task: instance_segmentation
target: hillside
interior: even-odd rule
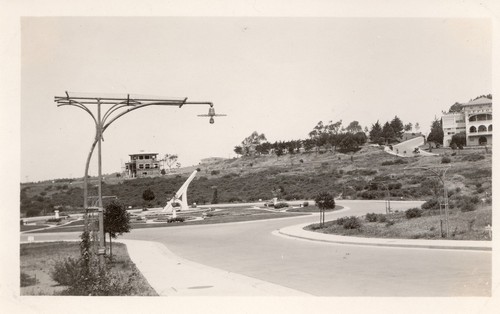
[[[384,199],[389,192],[391,199],[420,199],[425,200],[442,196],[442,187],[438,179],[429,172],[418,169],[404,171],[404,167],[443,166],[442,157],[449,158],[451,167],[446,174],[447,187],[451,200],[465,196],[490,199],[492,169],[491,150],[486,153],[484,149],[448,150],[433,150],[440,156],[400,158],[385,153],[380,147],[364,146],[361,150],[353,154],[345,154],[332,152],[302,153],[293,155],[245,157],[230,159],[207,165],[199,164],[200,172],[189,186],[188,203],[206,204],[212,201],[215,189],[217,189],[218,202],[240,202],[272,199],[274,189],[282,189],[281,198],[285,200],[300,199],[311,199],[320,192],[325,191],[332,193],[337,197],[364,199]],[[116,196],[127,206],[137,207],[150,206],[164,206],[168,199],[175,193],[195,167],[180,168],[177,173],[160,177],[128,180],[114,176],[105,177],[102,194]],[[40,212],[51,213],[56,205],[60,210],[75,210],[82,206],[82,182],[71,182],[59,181],[21,185],[21,213],[25,214],[31,209],[30,215]],[[149,204],[142,199],[142,192],[149,187],[157,197]]]

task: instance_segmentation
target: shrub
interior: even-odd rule
[[[387,218],[386,215],[382,214],[378,214],[380,215],[377,215],[377,218],[378,222],[382,223],[387,222]]]
[[[451,159],[450,158],[445,156],[446,157],[442,157],[441,162],[442,164],[451,163]]]
[[[34,277],[30,276],[27,274],[23,272],[21,272],[20,275],[20,283],[21,287],[25,287],[34,285],[40,282],[39,281],[39,280]]]
[[[420,217],[421,217],[422,213],[422,210],[418,208],[413,208],[406,210],[405,213],[406,218],[409,219]]]
[[[75,283],[75,281],[79,280],[81,269],[80,261],[76,259],[69,257],[62,261],[59,261],[55,263],[54,269],[51,274],[51,278],[58,283],[65,286],[70,286]]]
[[[61,222],[61,218],[51,218],[46,221],[48,222],[53,222],[57,223]]]
[[[382,162],[381,166],[395,165],[402,164],[406,164],[409,162],[403,159],[396,159],[394,160],[390,160]]]
[[[467,155],[462,158],[462,161],[472,161],[472,162],[480,160],[485,159],[485,156],[480,154],[470,154],[472,155]]]
[[[459,205],[460,209],[462,212],[466,212],[475,211],[476,209],[476,204],[469,200],[463,200]]]
[[[306,202],[303,202],[303,207],[308,207],[309,206],[309,202],[308,201],[304,201]]]
[[[365,217],[365,220],[369,222],[376,222],[378,218],[378,215],[374,213],[367,213]]]
[[[389,227],[395,224],[396,223],[392,220],[388,220],[385,225],[387,227]]]
[[[342,226],[344,223],[348,218],[349,217],[343,217],[339,218],[335,220],[336,224]]]
[[[278,202],[280,203],[276,203],[274,206],[275,210],[276,209],[284,208],[289,206],[288,203],[284,202]]]
[[[440,206],[438,200],[436,199],[432,199],[422,204],[421,207],[423,209],[439,209]]]
[[[167,219],[168,224],[169,223],[178,222],[183,222],[185,221],[185,217],[181,217],[177,216],[179,217],[171,218]]]
[[[29,209],[26,213],[26,217],[31,217],[38,216],[40,213],[40,209]]]
[[[354,216],[352,216],[347,218],[346,218],[342,225],[344,229],[357,229],[361,228],[362,224],[358,217]]]
[[[210,174],[212,175],[216,175],[220,174],[220,171],[218,170],[212,170]]]

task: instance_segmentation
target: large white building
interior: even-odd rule
[[[442,126],[444,134],[443,143],[443,147],[449,147],[453,135],[462,132],[466,134],[466,146],[491,145],[492,143],[492,100],[486,97],[482,97],[472,101],[462,104],[462,110],[459,112],[445,113],[442,117]]]

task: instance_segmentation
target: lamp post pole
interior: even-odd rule
[[[213,123],[213,116],[215,116],[213,109],[213,103],[209,102],[187,102],[187,98],[175,100],[170,99],[148,98],[131,98],[129,94],[125,97],[104,97],[96,96],[92,97],[86,96],[70,96],[67,91],[65,96],[55,96],[55,101],[58,107],[68,105],[77,107],[87,112],[94,121],[96,129],[95,137],[87,157],[83,182],[83,205],[85,212],[85,223],[84,230],[88,232],[88,213],[89,209],[88,202],[88,177],[90,161],[94,150],[97,144],[98,150],[98,195],[96,204],[92,204],[98,209],[99,239],[99,246],[97,252],[99,259],[100,266],[104,267],[104,257],[105,253],[102,192],[102,149],[103,133],[109,126],[112,123],[122,116],[132,111],[148,106],[156,105],[169,106],[177,106],[180,108],[185,105],[209,105],[212,111],[209,110],[209,115],[203,115],[210,117],[210,123]],[[101,110],[103,104],[112,105],[103,115]],[[89,109],[88,105],[96,105],[97,109],[97,116]]]

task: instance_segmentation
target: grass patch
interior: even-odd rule
[[[320,212],[320,210],[317,206],[313,205],[315,206],[310,206],[295,208],[288,209],[287,212],[307,213],[313,213]],[[342,209],[343,209],[343,207],[338,205],[335,205],[334,209],[329,209],[324,211],[327,212],[336,211]]]
[[[221,210],[210,212],[204,220],[185,221],[181,223],[148,223],[131,221],[131,229],[170,227],[192,225],[227,223],[270,219],[274,219],[298,216],[303,215],[303,212],[293,212],[289,213],[285,212],[272,212],[268,210],[237,207],[232,208],[226,208]],[[74,232],[83,231],[83,226],[63,226],[39,231],[38,233],[40,233]],[[196,214],[192,213],[185,213],[185,215],[196,216],[202,216],[202,211]],[[178,217],[182,217],[183,213],[178,213]]]
[[[442,239],[440,231],[440,225],[441,217],[429,211],[424,211],[421,217],[408,219],[405,212],[401,212],[389,214],[383,214],[384,220],[368,221],[374,219],[360,219],[361,223],[361,227],[356,229],[346,229],[335,220],[326,222],[321,229],[318,224],[309,225],[304,229],[329,234],[377,238],[419,239]],[[449,220],[450,240],[491,240],[488,231],[484,228],[492,223],[491,205],[471,212],[462,212],[458,210],[451,211],[449,215]],[[443,220],[443,230],[445,230],[445,224]]]
[[[33,284],[25,287],[21,286],[21,295],[60,295],[68,287],[58,285],[51,277],[51,273],[54,269],[56,263],[69,257],[74,258],[78,258],[80,254],[78,242],[54,242],[21,244],[20,259],[21,274],[25,274],[25,278],[33,278],[37,281]],[[113,259],[111,272],[117,273],[126,280],[134,273],[138,273],[136,280],[132,281],[132,286],[133,295],[146,296],[157,295],[130,259],[125,245],[120,243],[113,243]]]
[[[34,230],[45,228],[50,226],[48,225],[24,225],[20,226],[20,232]]]

